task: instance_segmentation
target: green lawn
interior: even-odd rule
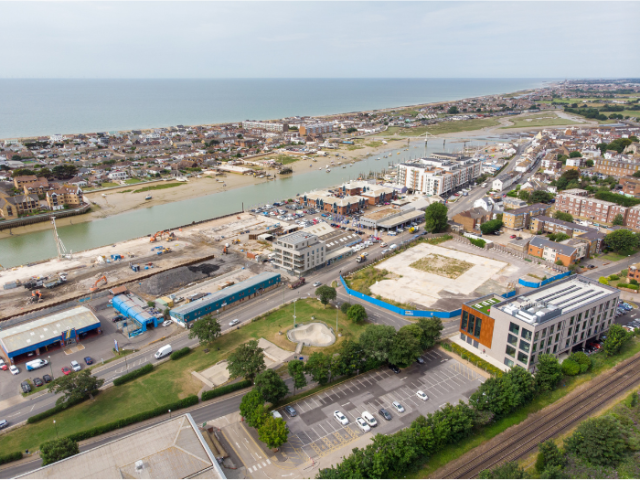
[[[111,182],[104,182],[106,183],[102,183],[100,188],[116,187],[120,185],[119,184]]]
[[[499,125],[499,120],[492,118],[484,118],[482,119],[478,119],[455,121],[451,121],[409,129],[403,129],[400,133],[400,135],[407,136],[419,136],[423,135],[427,132],[433,135],[478,130],[487,127]]]
[[[558,117],[554,112],[550,112],[546,113],[540,113],[524,117],[514,118],[510,118],[513,125],[505,127],[501,129],[536,127],[547,126],[566,125],[575,124],[575,122]]]
[[[142,180],[135,178],[130,178],[125,181],[126,184],[134,184],[141,183],[142,181]]]
[[[614,252],[609,252],[601,257],[601,259],[613,262],[619,261],[626,258],[628,257],[625,255],[618,254]]]
[[[300,160],[300,157],[288,155],[278,155],[276,159],[277,161],[283,165],[291,164]]]
[[[372,266],[371,266],[358,271],[351,275],[345,278],[347,285],[352,289],[370,296],[373,295],[369,287],[380,281],[387,279],[390,272],[386,270],[380,270]]]
[[[579,386],[612,368],[620,362],[640,352],[640,337],[636,336],[623,349],[619,355],[607,358],[601,353],[590,356],[594,361],[594,365],[591,371],[586,374],[573,377],[564,377],[560,387],[554,391],[540,396],[529,405],[483,429],[475,435],[455,445],[451,445],[429,459],[428,463],[418,470],[407,476],[411,478],[427,478],[439,468],[456,459],[484,442],[489,440],[514,425],[521,423],[531,414],[535,413],[565,396]]]
[[[199,392],[203,385],[189,373],[193,371],[200,371],[227,357],[238,346],[252,339],[264,338],[287,350],[294,351],[296,345],[287,339],[285,332],[293,326],[293,303],[266,315],[257,318],[251,323],[218,338],[209,348],[209,353],[204,353],[203,348],[198,347],[190,354],[177,361],[169,361],[159,366],[151,373],[134,381],[118,387],[111,387],[102,392],[92,401],[87,401],[55,416],[59,437],[130,416],[169,403]],[[56,432],[51,419],[46,419],[36,424],[27,425],[0,437],[0,451],[11,452],[28,449],[36,450],[42,442],[55,438]],[[304,299],[296,302],[297,321],[307,323],[313,315],[316,321],[322,321],[335,329],[336,309],[323,307],[317,299]],[[342,335],[333,346],[325,348],[304,348],[305,355],[314,351],[335,352],[345,339],[356,340],[366,326],[350,323],[338,309],[339,328]]]
[[[393,127],[389,127],[383,132],[379,132],[381,133],[375,136],[394,135],[402,128],[395,126],[391,126]]]
[[[139,189],[134,190],[133,193],[141,193],[154,190],[159,190],[176,187],[181,186],[187,184],[185,183],[180,182],[176,182],[174,183],[164,183],[156,185],[144,187]]]
[[[374,148],[377,148],[383,145],[382,142],[383,141],[372,141],[368,143],[367,142],[366,146]]]

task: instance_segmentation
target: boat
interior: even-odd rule
[[[319,170],[322,170],[321,166],[320,168],[319,166]]]
[[[326,171],[327,173],[331,172],[331,170],[327,168]]]
[[[378,161],[382,159],[378,157],[377,159],[376,157],[376,161]]]
[[[145,200],[151,200],[152,198],[152,197],[149,193],[145,198]]]

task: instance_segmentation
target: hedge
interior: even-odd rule
[[[173,352],[170,356],[171,360],[177,360],[185,356],[191,352],[191,348],[189,347],[185,347],[175,352]]]
[[[210,390],[203,392],[201,396],[202,401],[206,401],[235,391],[250,387],[253,384],[251,380],[244,380],[237,383],[226,385]]]
[[[628,283],[618,283],[617,287],[620,288],[626,288],[630,289],[637,290],[640,288],[639,285],[636,285]]]
[[[197,395],[191,395],[179,401],[157,407],[151,410],[118,420],[69,435],[69,438],[76,441],[80,441],[115,430],[125,427],[132,424],[165,414],[170,410],[174,411],[192,406],[199,403],[199,399]]]
[[[148,364],[140,368],[132,371],[120,377],[116,378],[113,382],[114,386],[118,386],[124,384],[151,372],[154,368],[152,364]]]
[[[70,401],[59,404],[52,408],[28,418],[27,421],[28,424],[35,423],[39,421],[57,414],[69,408],[85,401],[90,396],[85,396],[74,401]],[[99,391],[95,391],[90,394],[96,396]]]
[[[482,239],[475,239],[469,238],[470,242],[474,245],[481,248],[485,248],[486,243],[487,242]]]
[[[9,454],[1,456],[0,457],[0,465],[19,460],[23,458],[23,456],[22,452],[16,452]]]
[[[455,343],[447,341],[445,341],[440,344],[447,350],[452,351],[460,356],[464,359],[468,359],[470,361],[478,367],[484,370],[493,375],[502,376],[504,372],[498,368]]]

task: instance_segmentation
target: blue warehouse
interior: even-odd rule
[[[119,294],[114,297],[112,304],[113,308],[129,319],[125,329],[123,326],[123,332],[130,337],[134,337],[145,332],[149,326],[157,327],[159,322],[158,318],[152,314],[143,300],[134,295]]]
[[[197,300],[172,309],[170,311],[171,318],[182,326],[189,326],[191,322],[209,314],[215,313],[219,310],[223,310],[227,307],[238,302],[246,300],[263,293],[268,290],[279,286],[281,281],[281,275],[276,273],[268,272],[263,272],[249,279]]]

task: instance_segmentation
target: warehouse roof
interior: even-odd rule
[[[414,210],[384,221],[377,224],[379,228],[393,228],[397,226],[412,220],[424,217],[424,212],[419,210]]]
[[[55,337],[60,337],[62,333],[72,329],[77,330],[94,325],[99,324],[100,321],[88,308],[80,306],[32,321],[17,325],[0,331],[0,341],[4,345],[6,352],[12,352],[32,346]]]
[[[17,478],[165,478],[203,478],[222,479],[226,478],[212,452],[208,446],[190,414],[185,414],[99,446],[30,472]]]
[[[192,302],[186,304],[172,309],[172,312],[184,315],[200,308],[203,301],[207,302],[209,304],[229,297],[261,283],[282,276],[278,273],[268,272],[264,272],[244,281],[223,289],[223,290],[204,297],[200,300]]]

